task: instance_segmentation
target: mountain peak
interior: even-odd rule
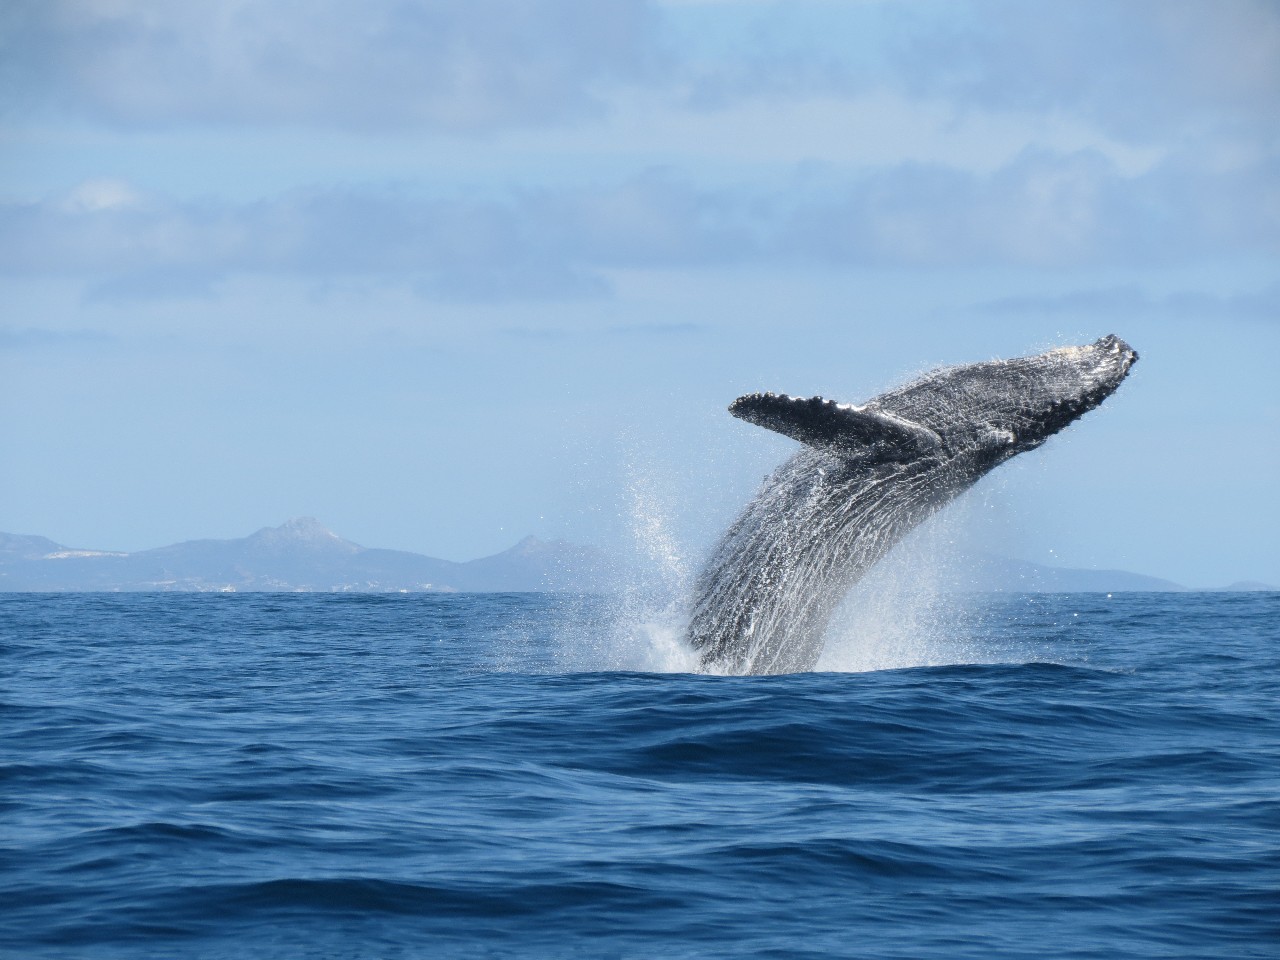
[[[254,544],[274,547],[295,546],[304,546],[323,549],[337,548],[344,552],[355,552],[362,549],[358,545],[345,540],[330,530],[313,517],[295,517],[274,528],[267,527],[259,530],[248,538]]]
[[[275,529],[279,532],[293,536],[308,537],[323,537],[338,538],[336,534],[329,530],[314,517],[304,516],[289,519]]]

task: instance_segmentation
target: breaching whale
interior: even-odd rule
[[[1113,394],[1138,356],[1131,347],[1112,334],[1089,345],[1059,348],[1034,356],[940,369],[858,406],[822,399],[760,393],[739,397],[728,409],[734,416],[794,438],[806,445],[776,470],[718,543],[696,583],[687,637],[705,673],[772,674],[812,670],[822,651],[826,626],[848,589],[906,533],[999,464],[1040,444]]]

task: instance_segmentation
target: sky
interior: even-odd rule
[[[650,553],[654,563],[693,565],[793,442],[732,419],[724,410],[738,394],[765,389],[858,402],[939,364],[1023,355],[1116,332],[1142,357],[1116,396],[1041,449],[1004,465],[953,510],[962,546],[1060,566],[1127,569],[1206,587],[1250,578],[1280,585],[1280,4],[1258,0],[1089,0],[1057,4],[912,0],[307,0],[7,0],[0,12],[0,529],[80,547],[131,551],[199,537],[233,538],[307,514],[354,542],[462,560],[498,552],[527,535]]]

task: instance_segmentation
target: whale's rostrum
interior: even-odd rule
[[[1035,356],[939,369],[860,405],[766,393],[741,396],[728,408],[734,416],[794,438],[805,445],[774,472],[715,547],[695,586],[687,636],[705,672],[739,674],[785,673],[813,669],[822,651],[826,627],[847,590],[907,532],[999,464],[1040,444],[1112,394],[1138,357],[1125,342],[1112,335],[1085,346],[1058,348]]]

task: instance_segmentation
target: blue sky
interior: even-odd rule
[[[311,514],[353,541],[463,559],[499,551],[527,533],[613,547],[654,528],[688,562],[709,544],[791,442],[735,421],[723,411],[738,393],[767,389],[859,400],[930,366],[1022,354],[1118,332],[1143,356],[1121,393],[1044,449],[1005,466],[960,507],[956,536],[976,547],[1065,566],[1120,567],[1208,586],[1251,577],[1280,584],[1280,376],[1280,6],[1267,2],[1011,3],[711,0],[367,1],[309,0],[11,0],[0,13],[0,529],[90,547],[130,550],[196,537],[231,537]]]

